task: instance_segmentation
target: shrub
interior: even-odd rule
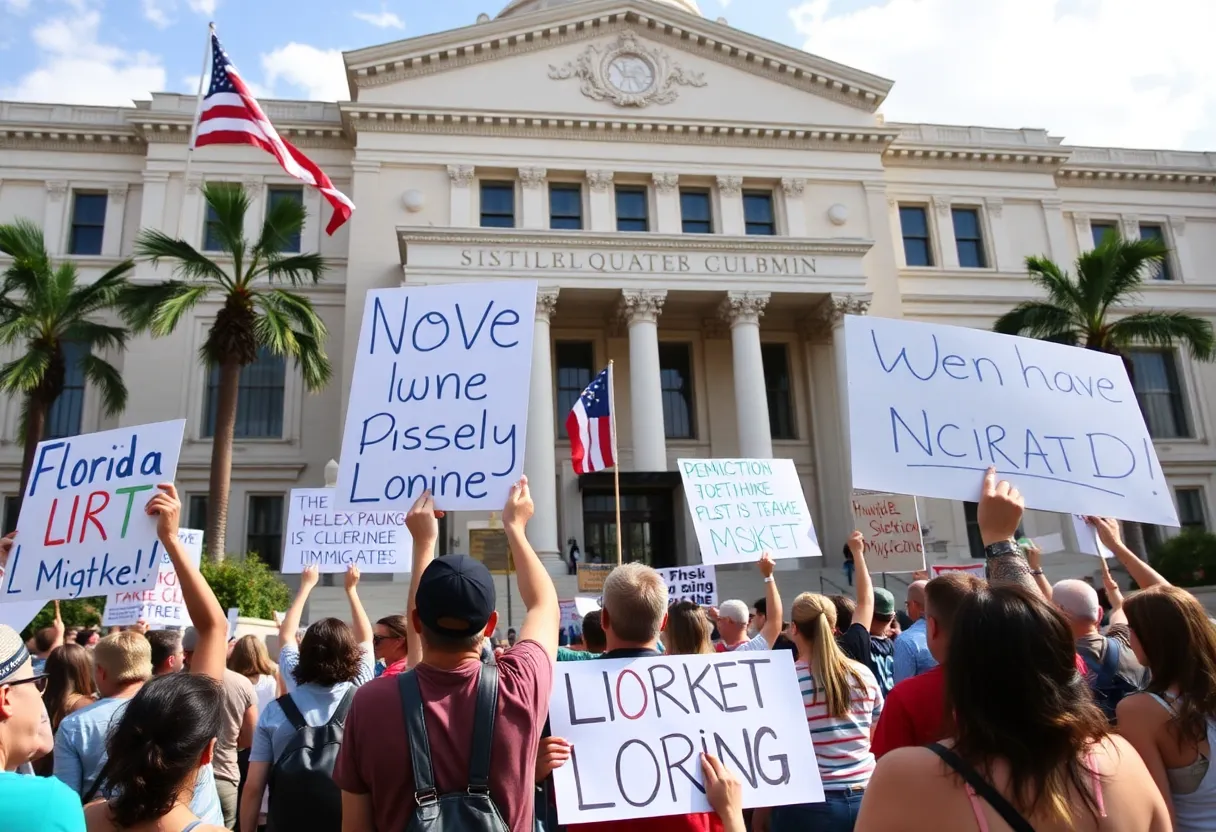
[[[222,609],[239,608],[242,616],[272,620],[273,612],[285,610],[291,601],[291,591],[253,552],[241,559],[229,557],[219,562],[204,558],[201,567],[201,572],[215,593]]]
[[[1152,565],[1168,580],[1177,586],[1188,587],[1216,584],[1216,535],[1197,529],[1190,529],[1170,538],[1158,546],[1151,560]]]
[[[60,613],[66,628],[74,627],[88,627],[100,625],[106,599],[101,597],[60,600]],[[21,635],[28,639],[37,630],[50,626],[54,619],[54,603],[48,601]]]

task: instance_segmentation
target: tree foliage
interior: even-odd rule
[[[272,620],[274,611],[285,611],[291,600],[291,592],[285,583],[275,575],[255,553],[249,553],[242,559],[204,560],[201,566],[202,573],[216,595],[223,609],[239,608],[241,616]]]

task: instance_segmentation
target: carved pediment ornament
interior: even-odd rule
[[[577,59],[559,66],[549,65],[549,77],[555,80],[580,79],[582,93],[593,100],[610,102],[619,107],[644,107],[654,104],[668,104],[679,98],[678,86],[703,87],[707,85],[703,74],[686,70],[661,49],[645,44],[632,30],[621,34],[615,42],[605,46],[590,44]]]

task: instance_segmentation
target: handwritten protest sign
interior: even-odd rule
[[[408,509],[417,496],[429,489],[442,510],[501,510],[511,486],[522,475],[530,379],[536,291],[535,282],[505,281],[485,284],[397,288],[368,292],[346,415],[337,505],[369,510]]]
[[[40,442],[36,450],[18,521],[20,532],[13,546],[1,601],[72,598],[108,594],[128,588],[151,586],[163,552],[156,535],[156,518],[146,514],[145,507],[157,484],[174,480],[185,422],[178,420]]]
[[[786,459],[757,460],[739,459],[680,459],[678,463],[688,504],[697,534],[702,560],[706,565],[755,561],[767,550],[775,559],[821,556],[812,520],[793,461]]]
[[[975,575],[977,577],[983,578],[986,573],[986,564],[981,562],[980,563],[959,565],[933,564],[931,567],[933,578],[951,572],[956,572]]]
[[[701,565],[699,566],[662,568],[657,570],[667,583],[669,604],[687,600],[702,606],[717,606],[718,598],[715,567],[711,565]]]
[[[110,595],[107,600],[102,621],[104,626],[129,626],[142,619],[151,627],[186,627],[191,625],[172,561],[167,552],[162,555],[155,587],[150,589],[122,591]],[[188,529],[179,529],[178,538],[191,562],[198,568],[201,560],[203,537],[203,531]]]
[[[559,600],[560,620],[560,631],[565,637],[565,643],[572,644],[579,642],[582,638],[583,620],[586,614],[600,608],[596,599],[580,597],[576,598]]]
[[[603,583],[614,567],[614,564],[595,564],[579,563],[577,569],[577,588],[579,593],[602,593]]]
[[[40,600],[0,604],[0,623],[11,627],[20,634],[32,621],[46,604]]]
[[[1176,511],[1124,365],[1118,356],[972,329],[879,318],[849,316],[845,320],[853,487],[964,501],[978,501],[983,471],[992,464],[1023,493],[1027,508],[1116,517],[1177,527]]]
[[[335,489],[321,488],[317,489],[292,489],[282,564],[282,573],[301,573],[306,566],[316,565],[321,573],[344,572],[349,565],[357,566],[362,573],[382,573],[405,572],[410,570],[411,538],[405,526],[405,510],[369,507],[351,509],[336,508]]]
[[[865,536],[865,558],[869,571],[893,573],[922,571],[925,567],[925,553],[915,497],[889,494],[856,494],[851,503],[856,526]]]
[[[1101,542],[1097,534],[1097,530],[1086,521],[1084,517],[1073,515],[1071,519],[1078,542],[1080,553],[1109,559],[1114,557],[1113,552]]]
[[[671,656],[557,664],[549,713],[553,734],[573,743],[571,761],[554,772],[559,820],[563,825],[712,811],[705,796],[699,754],[712,752],[743,781],[743,808],[822,802],[824,796],[792,657],[788,650],[761,653]]]

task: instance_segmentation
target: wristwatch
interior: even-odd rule
[[[771,575],[764,578],[764,583],[769,583],[774,582],[775,578]]]
[[[1012,540],[1001,540],[985,547],[984,552],[985,558],[992,558],[1009,555],[1015,555],[1019,553],[1020,549]]]

